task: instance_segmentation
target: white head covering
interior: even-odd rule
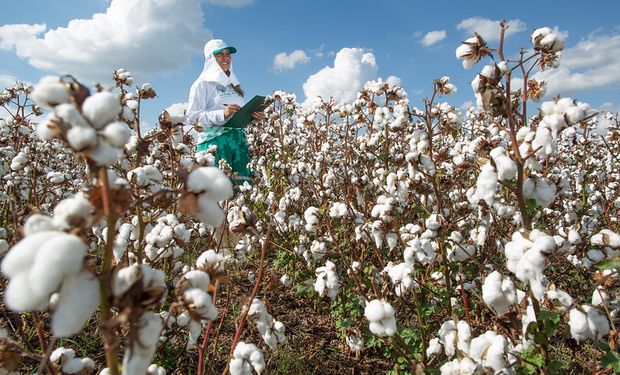
[[[232,84],[238,86],[239,82],[233,70],[232,61],[229,68],[230,76],[227,76],[225,72],[221,68],[215,59],[213,52],[219,50],[226,48],[230,48],[232,53],[236,52],[236,48],[230,46],[221,39],[212,39],[207,42],[204,47],[205,61],[202,73],[200,75],[201,78],[207,81],[213,81],[225,85]]]

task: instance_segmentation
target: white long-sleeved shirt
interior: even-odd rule
[[[208,141],[231,130],[231,128],[221,127],[226,121],[224,114],[225,105],[236,104],[242,107],[246,101],[234,90],[233,86],[239,83],[231,67],[230,68],[230,75],[226,75],[217,62],[213,54],[213,49],[208,42],[205,46],[205,62],[203,70],[201,74],[191,86],[188,101],[188,107],[186,112],[188,124],[192,125],[197,122],[205,131],[200,133],[197,140],[198,144]]]

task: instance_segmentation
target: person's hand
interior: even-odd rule
[[[257,111],[252,113],[252,118],[253,116],[254,120],[259,121],[264,119],[264,113],[262,112]]]
[[[225,119],[228,119],[229,118],[237,112],[240,108],[240,106],[236,104],[230,104],[226,106],[224,110],[224,115]]]

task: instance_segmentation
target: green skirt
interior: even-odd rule
[[[237,185],[241,185],[245,182],[252,184],[251,171],[248,167],[249,159],[249,151],[247,142],[245,136],[244,131],[240,129],[231,129],[231,130],[212,139],[204,142],[197,145],[197,151],[203,151],[214,145],[218,147],[215,153],[216,161],[216,166],[220,159],[224,159],[230,166],[235,175],[232,181]]]

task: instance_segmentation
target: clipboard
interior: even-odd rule
[[[245,128],[253,120],[252,113],[257,112],[261,112],[269,105],[265,100],[266,96],[255,96],[236,112],[226,123],[222,125],[223,127],[234,128]]]

